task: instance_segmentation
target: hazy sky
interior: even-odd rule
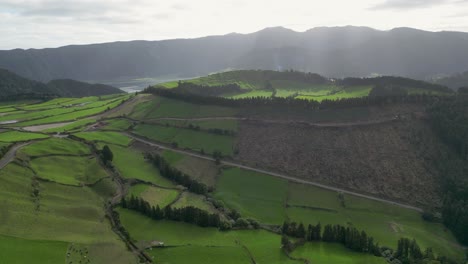
[[[348,25],[365,26],[386,30],[396,27],[411,27],[433,31],[447,30],[468,32],[468,0],[319,0],[177,0],[0,0],[0,49],[56,47],[71,44],[79,44],[141,39],[154,40],[177,38],[190,38],[203,36],[224,34],[232,32],[247,33],[257,31],[266,27],[281,26],[300,31],[319,26],[343,26]]]

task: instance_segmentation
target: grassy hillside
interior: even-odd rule
[[[0,100],[12,100],[26,98],[37,98],[70,97],[98,96],[103,95],[116,94],[123,93],[120,89],[106,85],[100,84],[90,84],[73,80],[66,79],[60,80],[53,80],[46,84],[24,78],[8,70],[0,69],[0,94],[1,92]]]
[[[67,79],[62,79],[58,80],[53,80],[47,83],[47,85],[51,90],[56,91],[56,93],[64,97],[77,97],[94,96],[98,96],[123,93],[120,89],[110,86],[102,84],[91,84],[83,82]]]
[[[396,249],[400,238],[416,239],[422,250],[430,246],[436,255],[444,255],[461,262],[465,251],[457,242],[451,231],[444,227],[439,219],[442,190],[438,184],[440,175],[434,161],[453,154],[435,135],[426,121],[424,102],[392,102],[381,105],[340,105],[334,108],[322,109],[277,105],[220,106],[149,95],[116,95],[112,96],[73,98],[59,98],[44,102],[22,102],[17,105],[8,104],[0,105],[0,120],[9,121],[13,116],[21,122],[1,125],[0,146],[20,148],[5,155],[0,164],[0,257],[7,260],[17,259],[19,263],[88,263],[136,264],[138,257],[154,257],[154,263],[305,263],[300,258],[322,263],[386,263],[384,258],[351,250],[341,244],[322,241],[300,243],[288,256],[281,247],[281,225],[285,220],[306,224],[335,224],[364,231],[382,246]],[[245,167],[237,168],[232,163],[270,171],[390,200],[386,203],[294,182],[265,172],[261,173]],[[425,221],[419,211],[398,206],[395,201],[431,210],[436,221]],[[218,218],[210,218],[208,227],[199,222],[189,222],[207,213],[215,214]],[[160,155],[167,163],[159,163],[147,153]],[[212,161],[214,151],[221,151],[221,162]],[[65,119],[82,111],[91,112],[76,119]],[[107,145],[112,153],[111,159],[100,151]],[[21,255],[16,248],[21,244],[28,255]],[[214,219],[218,219],[224,226],[212,227]],[[140,207],[127,207],[133,198]],[[363,86],[356,86],[350,93],[364,90]],[[21,129],[38,129],[42,132],[26,132]],[[139,254],[133,243],[147,255]],[[68,121],[48,123],[51,119]],[[157,207],[164,210],[162,215],[156,212]]]
[[[371,96],[377,96],[382,95],[382,89],[386,91],[386,95],[391,94],[399,95],[404,94],[438,94],[442,95],[451,94],[450,90],[442,86],[404,78],[394,77],[359,78],[333,79],[328,79],[316,74],[291,71],[285,71],[281,72],[275,71],[251,70],[239,70],[213,74],[208,76],[176,82],[163,83],[157,86],[176,90],[186,93],[191,93],[204,95],[219,96],[237,99],[241,98],[258,97],[277,97],[294,98],[319,101],[328,100],[333,100]],[[237,90],[230,86],[238,87]]]

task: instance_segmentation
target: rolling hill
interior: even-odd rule
[[[199,76],[232,68],[239,69],[268,69],[275,70],[292,69],[309,72],[314,72],[327,76],[341,78],[350,76],[393,75],[422,79],[442,74],[450,75],[468,69],[468,34],[459,32],[430,32],[409,28],[398,28],[387,31],[379,31],[367,27],[326,27],[314,28],[301,33],[284,28],[269,28],[250,34],[231,34],[193,39],[182,39],[155,41],[142,41],[120,42],[86,45],[74,45],[57,48],[24,50],[20,49],[0,51],[0,66],[28,78],[41,81],[48,81],[54,79],[74,79],[84,81],[105,81],[111,83],[124,79],[150,78],[175,79]]]
[[[7,99],[35,97],[75,97],[94,96],[122,93],[122,91],[114,87],[101,84],[92,84],[71,80],[55,80],[51,81],[46,84],[37,81],[29,80],[7,70],[0,69],[0,90],[1,94],[0,98],[4,100]]]
[[[407,78],[387,76],[368,78],[356,78],[330,79],[314,73],[305,73],[291,70],[285,71],[259,70],[237,70],[213,74],[199,78],[163,83],[153,87],[169,88],[176,92],[187,93],[209,96],[219,96],[228,98],[269,97],[294,98],[318,101],[371,96],[393,96],[415,94],[449,95],[454,92],[445,86]]]

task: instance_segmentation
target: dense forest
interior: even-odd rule
[[[443,176],[443,181],[445,192],[442,214],[445,225],[450,228],[461,243],[468,244],[468,144],[468,95],[459,94],[458,96],[452,98],[434,103],[428,110],[432,126],[442,140],[453,149],[456,156],[448,156],[442,157],[437,164]]]

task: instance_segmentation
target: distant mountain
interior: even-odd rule
[[[229,69],[269,69],[274,70],[293,69],[308,72],[315,72],[328,77],[370,76],[374,74],[385,75],[395,75],[421,79],[443,74],[450,75],[468,68],[468,34],[459,32],[430,32],[407,28],[399,28],[388,31],[378,31],[368,27],[321,27],[302,32],[297,32],[284,28],[269,28],[250,34],[238,34],[234,33],[222,36],[213,36],[194,39],[181,39],[157,41],[137,41],[60,47],[62,48],[0,51],[0,66],[32,79],[42,81],[68,78],[81,80],[110,81],[135,78],[180,78],[200,76]]]
[[[436,83],[444,85],[449,87],[455,90],[459,89],[461,87],[468,87],[468,71],[465,72],[453,75],[448,77],[442,78],[436,81]]]
[[[57,94],[46,85],[42,83],[23,78],[7,70],[0,69],[0,99],[7,98],[18,95],[27,95],[31,96],[48,95],[52,95]]]
[[[97,96],[113,94],[122,93],[120,89],[110,86],[102,84],[91,84],[74,80],[68,79],[62,79],[58,80],[53,80],[47,83],[47,86],[55,91],[59,94],[64,97],[74,97]]]
[[[114,94],[118,93],[122,93],[122,91],[114,87],[100,84],[90,84],[72,80],[55,80],[45,84],[40,82],[27,79],[7,70],[0,69],[0,100],[20,98],[57,97],[57,96],[66,97],[80,97],[85,96]]]

